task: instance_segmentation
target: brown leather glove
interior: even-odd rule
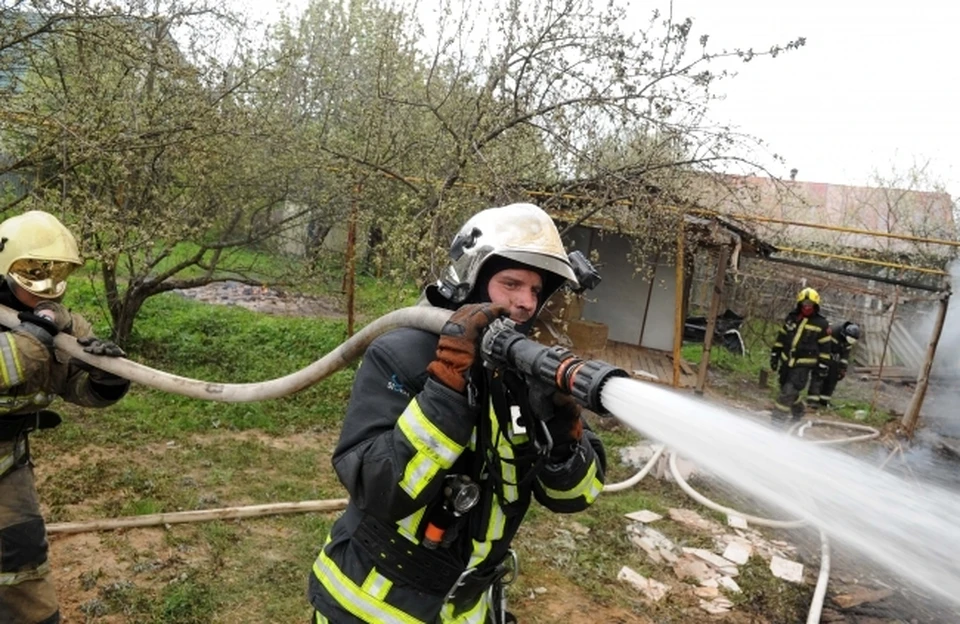
[[[464,393],[466,389],[466,374],[474,364],[477,354],[477,347],[484,328],[495,319],[506,315],[510,310],[506,307],[498,304],[482,303],[464,305],[454,312],[442,329],[436,352],[436,359],[427,367],[427,371],[439,382],[460,393]]]
[[[61,333],[71,333],[73,326],[73,319],[71,313],[63,304],[52,301],[42,301],[34,308],[33,313],[41,317],[48,319],[57,329]]]

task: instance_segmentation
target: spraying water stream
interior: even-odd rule
[[[908,482],[837,450],[797,439],[694,397],[685,396],[668,389],[623,378],[613,378],[603,386],[602,404],[625,424],[695,462],[714,475],[782,510],[785,518],[802,518],[834,539],[956,608],[960,605],[960,495],[934,485]]]

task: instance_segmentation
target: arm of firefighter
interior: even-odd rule
[[[828,326],[825,325],[821,331],[821,335],[818,339],[818,348],[819,354],[818,364],[822,366],[829,365],[832,359],[832,355],[833,347],[836,342],[830,331]]]
[[[434,354],[437,337],[418,330],[399,330],[382,336],[368,348],[357,374],[338,446],[334,453],[333,465],[354,504],[364,511],[389,522],[401,520],[422,508],[438,494],[444,478],[471,438],[478,410],[468,405],[466,397],[427,377],[424,370]]]
[[[771,359],[777,358],[781,358],[784,350],[784,346],[786,343],[787,330],[786,329],[786,321],[783,322],[779,328],[775,341],[771,349]]]
[[[603,488],[605,465],[605,452],[601,441],[591,430],[584,429],[583,436],[570,456],[563,463],[547,463],[538,475],[534,490],[535,497],[540,504],[556,513],[574,513],[588,508],[595,500]]]
[[[29,332],[17,330],[0,332],[0,391],[5,391],[26,381],[38,381],[38,375],[43,375],[45,379],[49,369],[50,351],[41,339]],[[43,380],[39,380],[43,386]]]
[[[61,395],[64,400],[84,407],[101,408],[113,405],[126,395],[130,387],[130,381],[94,367],[81,361],[72,358],[64,352],[57,350],[55,355],[59,361],[66,361],[68,366],[67,376]],[[93,335],[92,327],[81,315],[73,314],[73,335],[78,339]]]
[[[840,358],[838,363],[840,371],[845,374],[849,366],[849,362],[852,346],[845,339],[837,342],[840,346],[839,351]]]

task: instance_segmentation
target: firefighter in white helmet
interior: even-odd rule
[[[437,283],[426,290],[422,304],[455,310],[440,336],[407,327],[384,334],[370,345],[357,375],[332,465],[351,496],[348,508],[335,523],[309,574],[309,598],[315,610],[314,623],[387,622],[497,622],[514,621],[504,608],[502,586],[517,573],[511,543],[533,499],[554,512],[567,513],[585,510],[602,490],[604,463],[602,443],[583,424],[579,406],[570,397],[510,373],[499,375],[485,369],[479,356],[479,338],[488,324],[499,316],[508,316],[527,332],[547,299],[565,283],[577,281],[555,225],[543,210],[529,203],[482,210],[461,227],[450,248],[451,262]]]
[[[56,217],[42,211],[31,211],[0,222],[0,304],[18,311],[19,324],[0,330],[0,621],[22,624],[54,624],[60,621],[58,604],[50,572],[44,521],[40,513],[27,436],[35,430],[56,427],[62,419],[47,407],[58,397],[85,407],[105,407],[118,401],[127,392],[130,382],[70,358],[55,349],[53,339],[59,332],[75,335],[85,351],[99,355],[120,356],[124,353],[113,343],[93,337],[89,323],[60,303],[67,287],[67,278],[82,262],[74,236]]]

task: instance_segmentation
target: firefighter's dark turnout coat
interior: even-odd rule
[[[459,592],[453,600],[445,598],[465,570],[475,569],[467,578],[486,579],[508,558],[510,544],[532,499],[560,513],[582,511],[595,500],[603,485],[602,446],[589,430],[563,462],[549,461],[532,474],[528,437],[513,422],[520,403],[507,380],[484,375],[482,367],[475,367],[472,379],[481,381],[476,403],[429,378],[425,370],[435,356],[438,335],[406,327],[385,334],[370,344],[358,372],[332,465],[351,497],[347,510],[335,523],[313,566],[308,592],[318,622],[367,622],[409,624],[432,622],[483,623],[490,617],[493,597],[485,582]],[[466,474],[481,486],[480,502],[464,516],[450,547],[428,550],[421,544],[425,528],[440,499],[443,480],[449,474]]]
[[[775,403],[775,418],[778,411],[782,413],[790,412],[795,419],[803,416],[804,406],[800,394],[807,386],[811,373],[823,366],[828,366],[831,359],[831,338],[828,321],[819,313],[819,306],[815,307],[815,312],[807,317],[801,316],[799,303],[797,308],[788,314],[779,330],[777,338],[772,349],[772,355],[780,359],[779,374],[780,392]]]

